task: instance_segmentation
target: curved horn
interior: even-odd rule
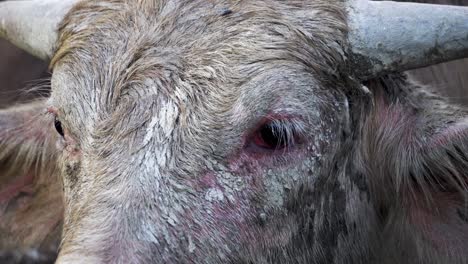
[[[468,56],[468,7],[463,7],[409,3],[400,3],[387,1],[348,0],[348,17],[350,29],[349,38],[351,63],[359,78],[363,80],[375,77],[393,71],[402,71],[431,65]]]
[[[4,37],[17,46],[27,51],[33,55],[42,59],[46,60],[50,58],[54,50],[57,39],[57,29],[59,24],[70,9],[78,0],[28,0],[26,1],[8,1],[0,3],[0,37]]]

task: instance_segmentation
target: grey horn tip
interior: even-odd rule
[[[386,73],[397,71],[402,71],[421,67],[461,58],[468,57],[468,7],[450,6],[414,3],[403,3],[388,1],[351,0],[347,2],[348,17],[350,29],[349,38],[351,61],[351,66],[358,77],[363,80],[373,78]]]
[[[33,55],[39,58],[46,60],[51,57],[57,40],[58,32],[58,26],[68,12],[79,0],[27,0],[23,1],[8,1],[0,2],[0,37],[4,38]]]

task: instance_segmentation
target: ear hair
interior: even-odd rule
[[[407,253],[410,260],[404,263],[466,263],[468,255],[464,247],[468,241],[468,127],[466,123],[466,111],[446,104],[441,98],[433,95],[397,76],[389,82],[383,78],[376,82],[371,83],[369,87],[375,95],[373,110],[364,122],[359,163],[366,176],[376,211],[380,213],[384,239],[381,254],[385,256],[401,256]]]
[[[455,131],[448,128],[450,135],[441,135],[435,136],[425,130],[424,125],[431,125],[430,120],[420,119],[415,113],[401,105],[395,104],[374,114],[373,118],[365,129],[364,154],[368,161],[365,165],[371,176],[372,181],[380,190],[384,185],[388,190],[383,193],[392,192],[384,199],[388,202],[393,197],[400,199],[410,199],[417,203],[426,202],[430,203],[434,200],[433,193],[456,193],[466,198],[468,193],[468,154],[468,147],[466,141],[468,130],[462,131]]]
[[[5,250],[22,248],[56,247],[60,232],[60,225],[63,215],[62,186],[58,177],[57,166],[56,133],[53,129],[53,119],[46,115],[44,100],[0,111],[0,250]]]
[[[2,165],[0,171],[0,186],[7,175],[16,175],[34,171],[39,175],[47,174],[51,174],[54,168],[49,161],[54,160],[56,155],[55,142],[57,138],[53,130],[53,119],[48,116],[45,109],[45,101],[37,101],[32,103],[0,111],[0,162]]]

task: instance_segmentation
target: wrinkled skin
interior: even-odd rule
[[[346,62],[346,20],[341,1],[271,1],[265,0],[230,3],[195,1],[188,3],[177,1],[86,2],[74,8],[63,23],[58,50],[53,60],[52,94],[48,100],[0,113],[0,126],[12,128],[0,131],[0,160],[6,167],[23,160],[23,167],[6,170],[0,181],[0,217],[0,233],[18,240],[5,246],[47,247],[56,243],[57,232],[63,227],[58,263],[419,263],[465,263],[468,231],[466,205],[466,111],[449,104],[396,74],[363,83],[357,82]],[[41,232],[27,232],[37,227],[13,224],[20,213],[27,212],[45,200],[50,207],[46,216],[41,209],[32,217],[44,219]],[[39,187],[54,186],[54,192]]]

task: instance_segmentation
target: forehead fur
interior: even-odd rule
[[[336,79],[344,58],[345,36],[347,32],[343,3],[337,0],[291,1],[264,0],[250,1],[227,1],[134,0],[130,1],[83,1],[71,11],[63,23],[57,52],[52,61],[52,67],[65,66],[72,79],[78,79],[81,98],[75,101],[93,102],[95,108],[90,111],[112,115],[125,105],[124,113],[135,106],[131,102],[143,103],[140,99],[156,93],[174,101],[180,108],[187,99],[192,105],[209,101],[211,106],[219,111],[232,105],[241,92],[238,87],[260,73],[284,65],[292,65],[312,74],[319,81],[326,80],[330,82]]]

